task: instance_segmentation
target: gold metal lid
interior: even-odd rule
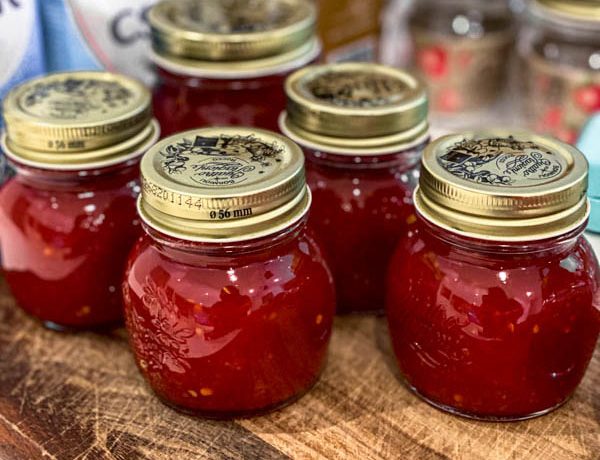
[[[150,10],[149,19],[152,31],[153,48],[158,59],[165,59],[181,66],[197,67],[205,65],[214,67],[215,61],[221,63],[219,67],[225,67],[225,63],[229,63],[241,70],[260,66],[281,64],[280,56],[287,60],[293,59],[298,52],[307,52],[307,43],[314,46],[316,29],[316,8],[311,0],[163,0]]]
[[[588,173],[587,160],[577,149],[552,138],[525,132],[513,133],[507,130],[496,130],[489,132],[473,132],[442,137],[428,146],[423,154],[420,184],[415,193],[415,202],[418,212],[427,220],[454,233],[475,238],[498,241],[524,241],[544,239],[564,234],[583,225],[589,214],[589,205],[586,196]]]
[[[141,216],[148,225],[165,234],[192,241],[217,241],[221,242],[246,240],[274,233],[296,222],[307,213],[310,203],[310,193],[305,183],[304,159],[301,149],[293,142],[281,135],[258,129],[231,127],[216,127],[189,131],[166,138],[150,149],[142,159],[141,166],[143,187],[138,207]]]
[[[15,153],[23,151],[33,160],[38,157],[41,162],[59,163],[68,159],[70,155],[88,154],[96,159],[108,152],[100,152],[137,137],[152,126],[151,94],[142,84],[125,76],[102,72],[70,72],[53,74],[28,81],[13,89],[5,99],[3,105],[7,142]]]
[[[309,66],[294,73],[286,80],[287,108],[286,113],[281,119],[281,126],[285,133],[303,144],[310,143],[320,147],[357,153],[363,150],[366,154],[371,150],[375,153],[383,148],[408,143],[424,136],[428,131],[428,101],[426,89],[419,79],[407,72],[386,66],[368,63],[340,63],[336,64]]]
[[[577,20],[587,22],[595,22],[597,28],[597,24],[600,20],[600,1],[596,0],[533,0],[532,5],[535,14],[537,9],[550,14],[567,19]]]

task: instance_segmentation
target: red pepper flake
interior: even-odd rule
[[[533,334],[535,334],[539,333],[540,329],[539,325],[537,324],[535,324],[532,329]]]
[[[317,314],[315,321],[317,325],[321,324],[321,323],[323,319],[323,315],[319,314],[318,316]]]
[[[188,394],[193,397],[196,398],[198,395],[196,391],[192,390],[188,390]]]
[[[76,312],[76,316],[79,317],[81,317],[89,315],[91,311],[91,307],[86,305],[84,306],[83,306]]]
[[[463,399],[463,396],[459,394],[454,394],[453,397],[454,401],[458,404],[462,403]]]
[[[514,334],[515,328],[515,327],[514,323],[510,323],[508,324],[508,328],[512,334],[513,332]]]
[[[52,247],[46,246],[43,250],[43,255],[47,257],[49,257],[53,255],[54,254],[54,250]]]
[[[417,220],[417,218],[415,214],[411,214],[407,217],[406,222],[406,223],[410,225],[415,223]]]
[[[207,397],[205,396],[210,396],[214,393],[212,389],[207,387],[203,387],[200,391],[200,393],[201,395]]]

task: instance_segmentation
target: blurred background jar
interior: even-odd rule
[[[524,90],[524,113],[531,128],[543,133],[550,134],[568,143],[575,142],[583,126],[592,114],[600,110],[600,2],[591,0],[533,0],[528,7],[529,16],[527,25],[521,34],[519,45],[520,55],[524,72],[523,82]]]
[[[413,61],[418,71],[429,87],[432,111],[440,113],[453,114],[478,110],[487,108],[495,103],[505,87],[514,34],[513,17],[507,1],[460,0],[421,0],[413,2],[408,18],[409,29],[414,45]]]
[[[285,105],[283,83],[287,75],[313,61],[319,56],[321,48],[316,29],[316,8],[311,0],[164,0],[150,10],[149,16],[152,32],[153,59],[157,67],[158,83],[154,93],[154,110],[166,135],[193,128],[221,125],[244,125],[276,130],[278,116]]]

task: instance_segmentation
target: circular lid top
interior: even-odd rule
[[[312,1],[306,0],[163,0],[151,9],[149,15],[154,49],[159,55],[206,61],[235,61],[254,60],[286,53],[302,46],[315,34],[316,20],[316,9]]]
[[[415,194],[416,205],[421,215],[428,220],[455,233],[478,238],[502,241],[518,241],[542,239],[563,234],[583,224],[588,217],[589,207],[586,196],[588,167],[585,157],[575,148],[549,137],[527,133],[512,133],[508,131],[497,130],[490,132],[473,132],[442,137],[428,146],[423,155],[420,185]]]
[[[409,73],[386,66],[367,63],[340,63],[336,64],[309,66],[292,74],[286,81],[287,109],[283,122],[285,130],[295,138],[328,146],[358,148],[376,147],[393,143],[408,142],[422,136],[428,131],[428,100],[425,87],[418,79]]]
[[[189,240],[206,241],[244,240],[272,233],[289,225],[303,216],[307,210],[310,199],[305,181],[303,153],[296,144],[284,137],[264,130],[233,127],[216,127],[189,131],[166,138],[150,149],[141,162],[143,189],[139,209],[147,224],[166,234]]]
[[[600,22],[600,1],[596,0],[533,0],[531,4],[533,8],[554,15],[560,18],[578,20],[586,22]]]
[[[113,146],[134,137],[146,129],[152,123],[151,94],[142,84],[125,76],[102,72],[69,72],[53,74],[28,81],[13,89],[4,100],[3,107],[8,143],[18,149],[41,153],[58,152],[62,154],[88,152]]]

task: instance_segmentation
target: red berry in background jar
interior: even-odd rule
[[[473,52],[468,50],[467,50],[460,52],[458,55],[458,60],[459,64],[463,70],[471,66],[474,56],[473,57]]]
[[[563,117],[563,112],[561,107],[555,106],[550,106],[546,111],[538,125],[538,129],[543,131],[548,130],[552,130],[557,129],[561,125]]]
[[[600,110],[600,85],[587,85],[589,86],[582,87],[576,90],[574,96],[576,104],[587,113],[592,113]]]
[[[437,108],[442,111],[447,112],[454,112],[460,110],[463,106],[463,102],[462,98],[456,89],[449,88],[441,90],[438,96],[437,103]]]
[[[418,54],[417,61],[420,69],[429,77],[436,79],[442,78],[447,75],[448,65],[447,52],[441,47],[437,46],[433,46],[421,50]]]
[[[553,133],[557,138],[564,142],[571,144],[576,144],[578,136],[578,131],[572,128],[564,126],[565,127],[561,127]]]

